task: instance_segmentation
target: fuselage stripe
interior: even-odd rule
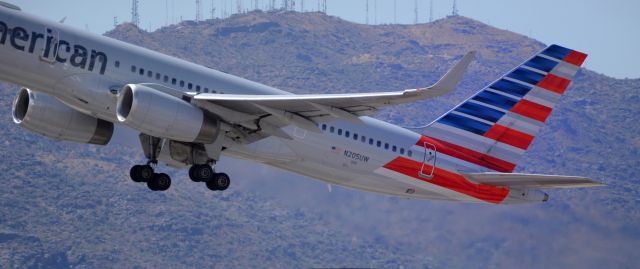
[[[462,175],[439,168],[436,166],[432,178],[422,178],[419,173],[423,167],[423,163],[402,157],[398,157],[383,166],[385,168],[403,174],[428,183],[437,185],[487,202],[497,204],[503,201],[509,192],[508,188],[494,186],[483,184],[475,184],[465,179]],[[425,163],[424,169],[429,171],[433,168]]]
[[[515,164],[499,159],[495,157],[460,146],[441,140],[423,135],[417,143],[418,146],[425,147],[425,142],[436,146],[436,151],[474,164],[500,172],[512,172],[515,167]]]

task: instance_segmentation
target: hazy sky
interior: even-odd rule
[[[638,50],[640,46],[640,1],[632,0],[548,0],[526,1],[504,0],[457,0],[457,7],[460,14],[500,28],[512,31],[535,38],[547,44],[556,43],[590,54],[584,66],[595,71],[619,78],[640,78],[640,54]],[[65,23],[99,33],[103,33],[113,28],[115,16],[119,22],[130,21],[132,0],[113,0],[109,1],[85,0],[3,0],[19,5],[27,12],[56,20],[67,17]],[[140,28],[153,30],[166,24],[179,21],[181,17],[187,21],[195,18],[195,0],[139,0],[139,10],[141,19]],[[413,23],[415,18],[414,12],[415,0],[369,0],[369,23]],[[366,19],[366,0],[327,0],[327,13],[355,22],[364,23]],[[225,6],[228,12],[235,12],[237,0],[202,0],[203,18],[210,18],[212,3],[216,6],[216,17],[220,17]],[[451,14],[453,0],[433,0],[433,18],[438,19]],[[423,23],[429,20],[430,0],[418,0],[418,10],[419,22]],[[243,9],[252,9],[257,1],[259,8],[265,8],[272,0],[243,0]],[[304,0],[304,10],[317,10],[318,0]],[[296,9],[300,9],[302,0],[296,0]],[[275,0],[278,7],[283,0]],[[398,5],[394,13],[394,1]]]

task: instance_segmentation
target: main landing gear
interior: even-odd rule
[[[134,165],[130,170],[130,176],[133,181],[140,183],[145,182],[150,190],[155,191],[167,191],[171,185],[171,179],[166,173],[155,173],[154,170],[155,163],[150,162],[146,165]],[[197,182],[204,182],[209,190],[216,191],[225,191],[230,185],[230,179],[228,175],[224,173],[215,173],[211,165],[207,164],[201,165],[193,165],[189,170],[189,176],[192,181]]]
[[[204,182],[209,190],[216,191],[222,191],[227,189],[230,184],[230,179],[228,175],[224,173],[216,173],[213,168],[218,158],[212,158],[208,156],[204,146],[170,141],[165,144],[172,160],[179,160],[183,163],[188,163],[193,164],[189,170],[189,176],[192,181],[197,182]],[[157,173],[153,170],[157,167],[158,159],[161,153],[163,141],[162,139],[144,134],[140,134],[140,140],[143,150],[148,161],[146,165],[134,165],[130,170],[130,177],[135,182],[145,182],[150,190],[157,191],[167,191],[171,185],[171,178],[166,173]],[[219,151],[214,156],[219,156],[220,150]]]
[[[230,183],[230,179],[228,175],[224,173],[215,173],[211,165],[207,164],[201,165],[193,165],[189,170],[189,176],[192,181],[197,182],[205,182],[208,189],[214,191],[221,191],[225,190],[229,187]]]
[[[166,191],[171,185],[171,178],[167,174],[163,173],[155,173],[152,164],[155,166],[155,163],[150,162],[149,164],[145,165],[134,165],[130,170],[130,175],[131,179],[135,182],[146,182],[148,188],[153,191]]]

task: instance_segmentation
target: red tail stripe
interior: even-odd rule
[[[401,157],[397,157],[397,158],[385,165],[384,168],[403,174],[407,176],[458,192],[462,193],[483,201],[497,204],[504,200],[510,191],[506,188],[493,186],[484,184],[473,184],[457,173],[453,173],[443,169],[436,167],[434,173],[433,177],[427,180],[419,176],[419,172],[422,167],[422,163]],[[430,171],[431,166],[427,167]],[[427,169],[426,164],[424,169]]]
[[[436,146],[436,151],[440,153],[478,165],[487,168],[500,172],[512,172],[516,165],[489,155],[482,153],[457,145],[448,142],[423,135],[417,143],[418,146],[423,147],[425,142],[427,142]]]
[[[545,122],[552,110],[551,108],[535,103],[525,99],[522,99],[512,107],[510,111],[529,118],[537,120],[541,122]]]
[[[573,64],[577,66],[581,66],[585,60],[587,56],[588,55],[577,51],[572,51],[562,60],[564,61]]]
[[[517,147],[526,150],[534,137],[528,134],[512,129],[506,127],[498,124],[494,124],[484,135],[485,137],[493,139],[497,141]]]
[[[536,86],[540,87],[545,89],[562,95],[570,83],[571,81],[567,79],[557,76],[553,74],[548,74],[539,82],[538,82]]]

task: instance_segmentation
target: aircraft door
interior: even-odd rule
[[[433,176],[435,171],[437,155],[437,149],[435,145],[428,142],[424,142],[424,150],[423,161],[419,172],[419,176],[424,178],[431,179]]]
[[[50,64],[54,64],[58,55],[58,51],[60,39],[60,35],[58,30],[46,26],[45,31],[44,41],[42,43],[40,54],[40,60],[41,60]]]

